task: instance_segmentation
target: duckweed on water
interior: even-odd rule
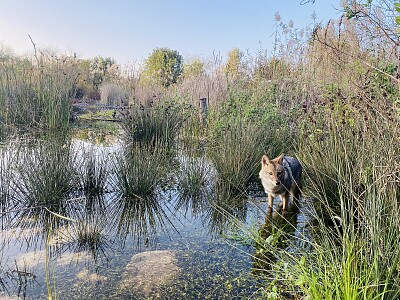
[[[162,288],[161,292],[162,298],[175,299],[241,299],[250,297],[251,295],[256,296],[259,288],[256,278],[252,277],[246,270],[249,266],[249,256],[245,254],[239,255],[227,245],[221,244],[218,242],[211,242],[204,248],[195,245],[180,258],[180,265],[184,271],[179,274],[175,281],[171,284]]]

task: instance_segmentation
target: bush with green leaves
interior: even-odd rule
[[[142,74],[144,82],[159,85],[165,87],[167,87],[177,82],[183,70],[183,59],[178,51],[167,48],[156,48],[145,61],[143,73]]]

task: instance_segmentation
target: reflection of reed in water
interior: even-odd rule
[[[166,183],[168,179],[168,175],[171,159],[168,149],[162,148],[161,145],[155,145],[146,146],[142,145],[138,147],[133,146],[124,148],[122,153],[117,153],[114,158],[112,168],[113,175],[111,182],[112,189],[116,192],[115,198],[111,201],[110,212],[110,219],[113,220],[113,227],[117,229],[119,235],[124,238],[130,233],[136,239],[139,244],[142,240],[145,243],[154,241],[157,231],[157,226],[163,226],[166,222],[170,222],[164,209],[160,202],[162,195],[162,188]]]
[[[75,149],[75,151],[79,152],[79,159],[76,160],[76,169],[78,174],[79,180],[79,187],[82,192],[89,197],[95,197],[104,194],[107,190],[107,179],[109,175],[108,164],[108,156],[104,151],[100,151],[92,145],[89,147],[85,147],[81,144],[81,149]]]
[[[179,172],[177,174],[177,180],[176,189],[178,194],[178,198],[176,204],[176,210],[183,210],[186,212],[191,211],[191,214],[195,217],[202,214],[207,207],[209,198],[211,197],[213,180],[213,171],[210,165],[204,157],[196,157],[192,155],[181,157]]]
[[[111,227],[116,229],[119,236],[123,239],[127,238],[128,234],[132,236],[138,245],[142,244],[146,245],[155,243],[158,232],[166,227],[166,223],[172,225],[172,224],[164,208],[164,206],[155,195],[144,196],[146,197],[129,196],[125,197],[119,196],[111,201],[109,220],[111,220]]]
[[[9,231],[13,239],[35,252],[45,248],[47,252],[46,259],[58,262],[59,256],[65,256],[65,252],[69,252],[71,259],[76,253],[76,259],[83,255],[85,259],[90,257],[96,261],[99,259],[107,258],[107,251],[111,246],[110,237],[107,233],[109,223],[106,217],[106,213],[103,199],[86,199],[80,198],[79,201],[67,201],[63,207],[56,212],[52,211],[47,208],[34,208],[21,210],[17,217],[18,222]]]
[[[225,184],[224,182],[219,182],[215,185],[212,197],[209,198],[209,206],[204,216],[204,221],[208,224],[211,234],[220,235],[225,233],[231,229],[237,228],[238,224],[244,222],[246,219],[248,209],[247,204],[247,199],[245,194],[237,194],[237,190],[229,184]]]
[[[15,209],[16,202],[14,204],[13,198],[15,197],[14,192],[13,186],[15,178],[15,167],[17,163],[18,159],[18,155],[19,151],[14,149],[16,148],[13,145],[9,145],[9,147],[4,146],[0,146],[0,228],[4,228],[6,226],[10,223],[10,215],[6,212]]]
[[[82,203],[72,203],[69,207],[69,216],[75,221],[69,223],[67,227],[63,229],[60,235],[61,239],[61,252],[68,250],[76,253],[85,252],[90,254],[91,258],[96,261],[103,258],[107,259],[108,254],[107,251],[111,246],[111,238],[108,233],[109,227],[109,221],[107,217],[104,205],[104,200],[98,197],[97,199],[90,199]]]

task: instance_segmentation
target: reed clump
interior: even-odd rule
[[[166,182],[166,176],[168,173],[168,167],[170,160],[168,149],[163,148],[163,144],[155,144],[157,145],[141,146],[133,146],[129,145],[122,151],[116,154],[113,160],[111,168],[113,176],[112,174],[111,187],[123,197],[131,199],[137,199],[137,201],[148,196],[154,195],[158,189]]]
[[[250,91],[245,92],[241,91],[231,91],[230,98],[219,108],[210,113],[207,134],[207,146],[206,150],[207,156],[212,162],[217,172],[218,180],[225,183],[238,193],[246,193],[249,184],[252,180],[256,180],[256,174],[258,174],[261,156],[262,153],[278,154],[282,151],[289,151],[292,147],[290,139],[290,133],[284,122],[285,116],[279,113],[278,109],[275,105],[268,102],[264,102]],[[262,106],[257,107],[259,102],[263,102]]]
[[[45,206],[54,206],[63,205],[63,200],[66,200],[72,191],[76,190],[76,174],[74,168],[75,155],[71,151],[70,145],[68,141],[61,140],[51,140],[40,142],[34,146],[27,146],[17,168],[18,184],[16,191],[18,200],[24,207]]]
[[[160,101],[149,107],[146,107],[140,104],[135,104],[131,106],[125,119],[122,125],[125,142],[133,145],[137,145],[146,147],[148,145],[163,145],[169,148],[175,146],[183,121],[183,116],[180,105],[172,101]]]

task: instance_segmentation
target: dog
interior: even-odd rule
[[[260,179],[265,191],[268,195],[268,205],[269,209],[272,209],[274,196],[279,195],[283,203],[282,209],[285,210],[288,208],[289,196],[292,195],[294,204],[297,203],[301,194],[301,184],[302,167],[299,161],[295,158],[281,154],[281,155],[271,160],[265,155],[262,156],[261,163],[261,169],[259,173]]]

